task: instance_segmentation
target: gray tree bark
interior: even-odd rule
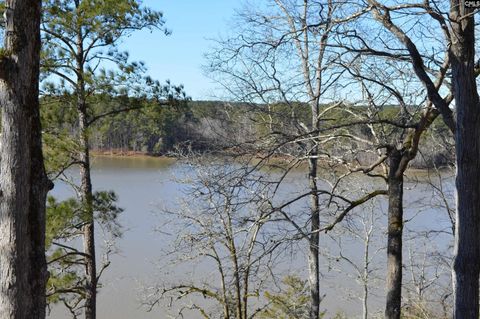
[[[84,216],[83,239],[85,258],[85,296],[84,313],[86,319],[96,319],[96,313],[97,279],[96,260],[94,216],[93,205],[93,191],[91,179],[91,170],[89,152],[89,140],[88,133],[89,121],[87,109],[87,104],[86,85],[84,76],[85,56],[83,38],[84,34],[80,25],[77,33],[76,44],[77,48],[76,57],[76,67],[77,85],[76,89],[77,99],[77,110],[79,126],[79,140],[80,148],[79,153],[81,186],[80,187],[80,195],[82,203]],[[76,8],[80,5],[80,1],[75,1]]]
[[[310,319],[318,319],[320,315],[320,284],[319,261],[319,241],[320,219],[320,210],[318,190],[317,180],[318,162],[318,144],[313,138],[310,146],[309,163],[309,173],[308,173],[310,193],[311,191],[310,200],[311,233],[309,237],[309,248],[308,259],[309,273],[310,295]],[[316,100],[311,103],[312,118],[312,131],[318,131],[319,127],[319,119],[318,121],[319,107],[318,100]]]
[[[43,161],[38,96],[39,90],[40,30],[41,0],[6,0],[5,5],[5,42],[0,58],[0,103],[2,110],[0,146],[0,284],[0,318],[30,319],[45,318],[45,308],[46,304],[45,289],[47,278],[45,255],[45,212],[46,194],[52,185],[46,176]]]
[[[479,315],[479,282],[480,260],[480,182],[480,104],[476,83],[474,58],[475,54],[474,15],[466,16],[472,9],[466,9],[462,0],[451,0],[451,22],[452,40],[450,54],[455,103],[457,111],[456,138],[457,171],[456,182],[457,201],[456,222],[456,234],[454,250],[453,278],[454,294],[454,319],[477,319]]]
[[[319,280],[320,282],[319,273],[319,240],[320,218],[320,214],[318,193],[318,189],[316,180],[317,176],[317,158],[309,160],[309,172],[310,190],[312,194],[310,199],[311,203],[311,233],[309,239],[309,249],[308,258],[309,272],[310,294],[310,319],[318,319],[320,314],[320,289]],[[316,154],[312,154],[311,156],[316,156]]]
[[[81,147],[80,156],[80,168],[81,186],[80,188],[82,203],[84,210],[85,225],[83,227],[83,231],[84,251],[86,255],[85,266],[85,317],[87,319],[96,319],[96,313],[97,278],[96,263],[95,237],[94,224],[93,197],[91,174],[88,140],[86,121],[86,108],[79,108],[79,114],[80,130],[81,134],[80,143]]]
[[[402,281],[402,246],[403,224],[403,170],[398,171],[402,158],[402,154],[398,150],[394,149],[390,151],[389,158],[388,191],[388,228],[387,251],[387,271],[386,282],[387,296],[386,303],[385,318],[390,319],[400,319],[401,311]]]
[[[97,278],[96,263],[96,259],[94,221],[93,200],[93,192],[91,178],[91,171],[89,153],[88,126],[88,118],[85,91],[85,84],[83,78],[83,61],[79,63],[78,87],[77,94],[78,94],[77,109],[79,123],[80,145],[79,159],[80,161],[80,176],[81,180],[80,193],[82,203],[85,222],[83,229],[84,253],[86,254],[85,263],[85,319],[96,319],[96,313]],[[80,49],[81,55],[83,60],[83,51]]]

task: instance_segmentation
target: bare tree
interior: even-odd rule
[[[451,268],[453,261],[453,249],[455,225],[454,182],[454,170],[433,168],[428,171],[428,175],[418,177],[410,193],[420,192],[425,193],[425,198],[421,197],[414,205],[420,207],[413,209],[417,212],[412,215],[406,226],[408,257],[405,263],[406,279],[404,286],[406,291],[405,310],[405,316],[416,316],[422,318],[450,318],[453,305],[453,290],[451,285],[452,277]],[[435,225],[431,225],[431,220],[435,220]],[[414,222],[419,218],[421,222]]]
[[[145,303],[150,311],[159,303],[170,300],[170,304],[180,307],[177,314],[181,317],[186,310],[193,310],[205,318],[231,318],[244,319],[253,318],[259,314],[263,308],[260,296],[265,286],[273,280],[275,265],[279,260],[274,253],[286,240],[271,224],[276,216],[271,214],[271,204],[269,200],[270,185],[251,178],[244,172],[244,168],[234,164],[218,162],[208,164],[208,160],[201,165],[196,164],[193,173],[188,174],[186,196],[179,210],[167,211],[170,231],[177,234],[171,251],[167,257],[177,267],[181,265],[191,268],[196,264],[211,270],[205,278],[194,278],[190,281],[181,280],[171,284],[165,282],[148,288]]]
[[[370,109],[361,120],[371,123],[366,125],[372,130],[379,110],[385,105],[398,105],[397,120],[385,124],[372,133],[376,141],[377,148],[385,148],[385,154],[378,159],[385,171],[385,180],[388,186],[389,212],[387,256],[388,254],[386,318],[401,318],[402,270],[403,203],[404,174],[410,164],[418,154],[422,137],[439,115],[442,115],[447,126],[452,129],[453,114],[449,107],[454,97],[451,91],[451,81],[446,77],[450,64],[448,48],[442,46],[436,47],[434,57],[428,57],[429,68],[425,67],[420,73],[416,63],[423,58],[417,50],[413,59],[415,68],[411,68],[411,47],[403,48],[403,44],[409,42],[398,34],[404,33],[393,23],[390,13],[399,10],[410,10],[411,15],[416,10],[421,10],[422,5],[412,4],[393,5],[388,8],[374,1],[368,1],[364,10],[369,12],[389,30],[399,36],[400,45],[384,34],[384,30],[371,27],[371,23],[365,24],[361,21],[356,21],[338,34],[338,45],[344,48],[356,57],[352,65],[352,59],[346,63],[340,62],[351,76],[362,84],[359,90],[370,105]],[[420,30],[423,36],[435,39],[440,31],[430,31],[424,28]],[[424,92],[418,88],[428,80],[428,89]],[[438,17],[430,7],[426,4],[423,9],[428,9],[431,14]],[[424,20],[418,22],[419,27],[423,26]],[[423,18],[430,16],[425,12]],[[372,39],[382,39],[377,41]]]
[[[332,182],[330,194],[339,189],[340,181],[353,174],[360,173],[383,179],[388,187],[389,211],[387,250],[388,255],[386,317],[399,319],[401,312],[402,278],[403,210],[404,175],[409,165],[418,153],[422,137],[440,114],[449,129],[453,130],[453,113],[449,107],[454,97],[451,93],[451,82],[447,75],[450,64],[450,57],[447,46],[435,51],[434,58],[428,58],[429,67],[420,72],[416,62],[426,57],[419,55],[413,57],[415,67],[411,69],[412,47],[404,48],[388,39],[383,28],[356,30],[365,21],[371,26],[370,14],[389,28],[392,24],[387,14],[389,10],[424,10],[427,18],[432,16],[442,21],[442,13],[428,5],[406,4],[386,8],[374,1],[346,7],[346,3],[275,1],[269,4],[269,10],[278,10],[274,15],[251,9],[240,13],[242,35],[224,40],[211,58],[211,68],[231,93],[241,101],[261,103],[268,116],[264,116],[270,131],[270,149],[264,144],[262,160],[285,153],[298,159],[296,163],[306,160],[309,164],[310,218],[309,244],[311,249],[309,262],[312,294],[312,317],[318,317],[318,271],[318,231],[328,231],[351,211],[340,209],[332,225],[317,226],[321,206],[318,169],[320,159],[346,166],[350,172]],[[345,92],[351,78],[356,82],[354,92],[363,92],[361,100],[356,93],[350,99],[359,100],[364,104],[332,103],[331,94]],[[356,142],[371,159],[360,161],[359,152],[344,150],[347,156],[331,143],[345,141]],[[290,110],[290,119],[275,121],[275,110],[283,107]],[[386,105],[397,105],[398,114],[392,119],[381,114]],[[308,105],[308,115],[301,115],[299,109]],[[384,194],[382,187],[369,194]],[[284,146],[293,144],[298,147],[293,151]],[[439,32],[422,33],[434,38]],[[377,38],[383,39],[377,44],[369,41]],[[291,125],[281,126],[290,120]],[[418,90],[425,84],[426,90]],[[358,134],[362,129],[368,133]]]
[[[356,10],[357,6],[344,6],[340,3],[332,1],[291,1],[276,0],[246,9],[238,14],[239,33],[229,38],[218,42],[218,48],[209,56],[210,64],[208,69],[230,93],[233,97],[242,102],[254,104],[259,103],[263,105],[265,125],[270,130],[266,139],[269,143],[263,144],[264,159],[280,154],[291,149],[285,149],[285,145],[296,145],[294,154],[299,160],[293,161],[292,167],[303,161],[308,162],[309,216],[309,230],[307,234],[309,250],[308,258],[309,278],[311,294],[310,308],[310,318],[316,319],[320,316],[319,236],[321,228],[320,217],[320,193],[319,160],[324,153],[320,141],[319,132],[322,121],[327,119],[331,111],[343,104],[335,102],[333,91],[342,72],[337,69],[334,61],[342,54],[330,47],[331,37],[339,25],[364,13]],[[283,118],[279,121],[274,120],[278,116]],[[321,105],[330,105],[324,109]],[[289,117],[291,122],[287,124]]]
[[[385,147],[386,151],[373,165],[382,165],[384,169],[384,177],[388,187],[388,227],[387,250],[387,288],[386,317],[399,318],[401,310],[402,267],[402,242],[404,218],[403,198],[404,186],[404,176],[409,164],[417,155],[422,135],[428,130],[438,114],[433,108],[431,103],[427,102],[423,108],[408,106],[404,103],[406,96],[391,84],[387,82],[380,82],[376,79],[356,73],[355,77],[362,79],[363,88],[367,93],[369,103],[374,109],[378,109],[378,102],[374,98],[374,94],[365,83],[371,86],[376,83],[380,84],[380,91],[386,91],[393,95],[400,106],[399,111],[399,120],[396,128],[390,129],[384,126],[380,127],[380,132],[375,132],[376,128],[371,125],[372,135],[376,137],[376,147]],[[447,68],[442,68],[436,86],[441,84]],[[372,114],[367,114],[365,121],[372,121]],[[390,133],[384,135],[385,129]]]
[[[369,307],[369,303],[373,288],[378,288],[376,284],[380,268],[378,264],[378,256],[382,249],[377,240],[383,226],[380,222],[381,216],[381,211],[375,200],[372,200],[359,211],[351,214],[348,222],[333,231],[330,236],[337,246],[334,252],[329,252],[331,261],[335,268],[346,275],[350,279],[356,281],[361,288],[361,293],[352,292],[353,296],[361,301],[362,305],[362,318],[365,319],[369,318],[373,312]],[[358,250],[357,246],[349,253],[343,240],[346,238],[352,238],[354,242],[360,242],[363,249],[360,260],[358,260]]]
[[[416,2],[394,6],[387,6],[373,0],[368,0],[369,4],[374,8],[374,18],[394,36],[411,62],[411,67],[424,87],[430,100],[443,118],[450,130],[455,133],[457,166],[457,198],[455,260],[453,265],[455,297],[454,318],[477,318],[479,314],[479,287],[480,253],[478,236],[480,221],[477,216],[480,209],[480,196],[477,184],[479,170],[475,165],[480,148],[478,143],[479,129],[477,124],[479,98],[476,83],[477,72],[475,61],[475,40],[474,31],[475,27],[474,8],[467,6],[465,1],[453,0],[447,5],[438,1]],[[448,54],[451,67],[451,80],[456,111],[456,121],[446,99],[441,97],[440,92],[427,73],[428,66],[425,62],[426,52],[422,54],[423,45],[413,35],[421,33],[424,24],[417,24],[412,28],[402,28],[395,19],[396,14],[412,14],[431,17],[432,21],[430,25],[436,25],[438,29],[443,31],[443,45]]]

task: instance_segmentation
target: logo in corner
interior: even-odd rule
[[[470,8],[480,8],[480,1],[465,1],[465,7]]]

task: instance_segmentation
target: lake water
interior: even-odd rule
[[[102,286],[98,295],[98,319],[167,318],[166,309],[159,307],[148,313],[140,302],[140,288],[166,279],[161,276],[170,276],[169,280],[182,277],[186,268],[179,267],[168,270],[163,268],[164,253],[173,237],[167,225],[159,232],[154,230],[165,223],[165,216],[159,213],[164,206],[174,210],[183,195],[184,184],[174,181],[188,169],[184,165],[171,160],[148,158],[118,158],[101,156],[93,158],[92,180],[95,190],[114,190],[119,198],[119,206],[125,209],[119,220],[124,229],[123,237],[116,242],[119,252],[111,257],[111,264],[101,279]],[[452,239],[449,233],[449,221],[437,193],[425,182],[427,176],[419,173],[406,184],[405,201],[407,222],[406,227],[405,259],[418,260],[414,255],[424,251],[431,255],[432,248],[447,251]],[[361,265],[363,250],[362,241],[354,236],[347,236],[340,243],[338,233],[321,236],[322,245],[328,249],[321,258],[322,262],[322,275],[321,290],[326,296],[321,308],[328,309],[327,318],[331,317],[338,311],[344,311],[352,317],[360,316],[361,311],[361,303],[357,296],[361,288],[358,284],[358,277],[354,275],[354,267],[345,262],[347,259]],[[384,298],[383,266],[386,260],[384,248],[385,202],[380,200],[376,207],[376,230],[374,236],[377,240],[372,246],[372,283],[370,304],[371,312],[381,311]],[[304,251],[306,247],[303,241],[295,246],[298,251],[290,255],[292,259],[285,261],[284,273],[293,272],[306,277]],[[288,186],[279,192],[285,196],[300,191],[306,173],[298,170],[287,181]],[[63,200],[73,195],[72,191],[65,183],[57,182],[51,195]],[[53,319],[70,318],[67,312],[60,306],[54,306],[49,318]],[[453,189],[453,179],[447,176],[443,185],[445,192],[450,196]],[[428,278],[429,269],[439,262],[432,259],[425,267]],[[366,207],[356,212],[356,214],[368,216]],[[418,265],[412,265],[406,260],[406,269],[415,269]],[[417,240],[413,234],[422,234],[425,240]],[[101,234],[97,234],[97,243],[101,244]],[[343,249],[342,258],[339,258],[339,246]],[[197,272],[201,273],[205,270],[199,265]],[[298,204],[298,208],[306,206],[306,202]],[[404,279],[408,281],[415,277],[415,270],[412,277]],[[201,317],[190,315],[193,319]],[[444,267],[442,271],[446,271],[448,267]],[[101,260],[101,254],[96,258]]]

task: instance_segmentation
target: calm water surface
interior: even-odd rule
[[[139,288],[145,283],[156,283],[160,273],[158,265],[169,242],[168,229],[162,229],[166,234],[155,231],[155,227],[165,222],[159,212],[162,207],[174,208],[183,195],[182,190],[185,186],[175,182],[175,178],[181,176],[188,168],[172,160],[149,158],[118,158],[101,156],[92,159],[93,166],[92,177],[95,190],[114,190],[119,198],[119,206],[125,209],[119,220],[124,229],[124,236],[117,241],[119,252],[111,257],[111,265],[101,278],[102,287],[98,295],[98,319],[168,318],[164,309],[158,308],[151,312],[146,312],[139,302]],[[430,188],[422,182],[410,181],[407,185],[405,196],[407,210],[406,219],[412,219],[416,223],[407,223],[407,229],[418,231],[434,228],[440,231],[448,229],[448,219],[441,208],[430,208],[436,202]],[[338,271],[350,269],[324,262],[322,284],[322,293],[327,293],[322,308],[329,309],[330,316],[341,309],[353,317],[360,315],[361,307],[360,301],[350,295],[359,289],[354,277],[340,276]],[[363,252],[361,242],[346,240],[343,244],[347,255],[360,263]],[[57,182],[51,195],[63,200],[74,194],[65,183]],[[382,288],[372,289],[371,307],[381,309],[384,293]],[[70,318],[63,308],[58,306],[53,308],[49,318],[54,319]],[[305,259],[300,252],[291,262],[292,267],[305,268]],[[334,251],[337,243],[323,235],[320,240]],[[385,262],[385,255],[380,244],[378,256],[374,258],[380,263]],[[450,235],[444,235],[440,241],[440,245],[449,245]],[[451,192],[453,186],[451,177],[444,186],[447,192]],[[295,192],[301,187],[292,182],[287,191]],[[182,277],[181,267],[179,271],[171,273],[171,277]],[[298,179],[303,180],[304,172],[297,172]],[[378,219],[379,225],[384,225],[384,216]],[[384,230],[379,228],[378,235],[382,239]],[[384,287],[381,277],[377,283],[379,287]],[[417,179],[424,180],[426,176],[421,176]],[[96,241],[101,242],[101,234]],[[407,242],[406,249],[412,246]],[[305,272],[299,271],[297,273],[306,275]],[[380,209],[385,209],[383,203]],[[77,175],[72,171],[72,176]]]

